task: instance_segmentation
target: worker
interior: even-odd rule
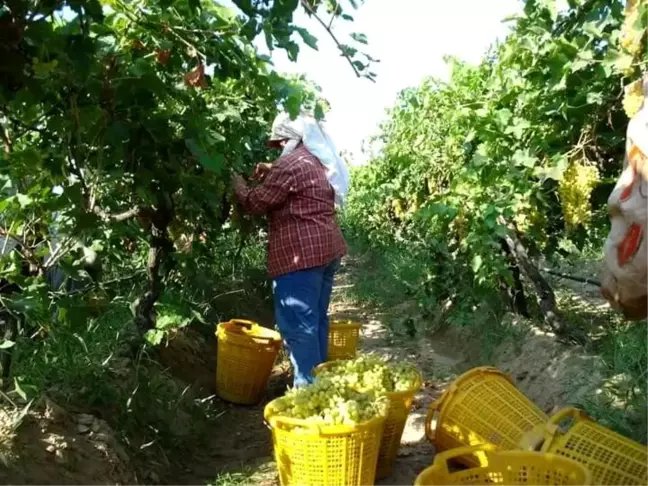
[[[294,386],[299,387],[313,382],[313,368],[327,360],[329,319],[328,312],[334,277],[346,248],[341,230],[336,221],[336,207],[342,207],[349,184],[349,173],[321,123],[308,114],[303,113],[293,121],[288,114],[281,114],[275,119],[268,146],[282,149],[281,157],[272,164],[261,163],[256,166],[253,177],[261,183],[251,188],[239,174],[233,175],[232,184],[237,198],[244,211],[254,215],[268,214],[269,220],[267,266],[272,282],[276,322],[289,352],[294,374]]]

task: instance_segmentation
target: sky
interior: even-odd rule
[[[348,41],[348,33],[361,32],[367,35],[368,41],[365,51],[382,62],[372,65],[372,70],[377,73],[376,82],[357,78],[350,67],[324,29],[314,19],[310,19],[300,10],[294,19],[295,23],[305,27],[318,38],[318,51],[313,50],[303,45],[296,63],[290,62],[283,51],[274,51],[272,57],[277,71],[289,73],[303,73],[322,88],[323,95],[332,105],[326,117],[326,127],[339,151],[344,150],[353,153],[352,164],[365,163],[369,155],[361,153],[362,141],[377,133],[379,122],[385,118],[385,110],[394,104],[398,93],[405,88],[418,85],[426,75],[446,79],[449,73],[443,59],[444,55],[452,55],[469,62],[478,63],[491,44],[506,35],[509,26],[501,21],[509,15],[520,12],[520,2],[515,0],[367,0],[360,8],[352,13],[355,22],[349,22],[339,19],[333,24],[333,31],[342,44]],[[264,41],[259,37],[257,44],[260,49],[267,52]]]

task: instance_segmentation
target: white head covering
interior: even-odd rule
[[[272,128],[271,141],[288,140],[287,145],[283,148],[282,156],[291,153],[301,141],[309,152],[320,160],[326,169],[327,178],[335,193],[335,203],[342,208],[349,187],[350,177],[348,169],[335,148],[334,144],[325,130],[322,123],[317,121],[313,116],[303,113],[292,121],[287,113],[282,113],[276,117]]]

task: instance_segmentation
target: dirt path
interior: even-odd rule
[[[401,442],[401,447],[391,476],[377,482],[377,484],[402,485],[412,485],[418,473],[433,462],[434,448],[425,436],[425,420],[428,408],[434,399],[438,397],[448,383],[448,377],[453,376],[457,365],[462,361],[461,356],[452,353],[444,342],[427,339],[400,339],[393,336],[388,330],[386,322],[391,313],[356,304],[347,299],[344,290],[353,285],[351,277],[353,269],[353,262],[346,261],[339,272],[334,290],[330,311],[332,318],[346,318],[355,320],[363,324],[359,351],[377,353],[388,359],[411,362],[417,365],[423,374],[425,380],[424,385],[415,397],[413,408],[408,418]]]

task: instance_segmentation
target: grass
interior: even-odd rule
[[[54,327],[46,338],[38,341],[26,339],[19,343],[14,375],[25,392],[34,397],[46,393],[64,407],[93,412],[109,421],[126,444],[136,451],[155,446],[163,449],[181,446],[186,440],[194,441],[205,423],[218,413],[210,402],[200,401],[183,385],[171,377],[147,350],[133,356],[132,344],[136,334],[129,309],[125,302],[116,302],[99,319],[91,319],[84,325]]]
[[[250,484],[250,479],[253,474],[252,468],[245,468],[241,471],[235,472],[225,472],[217,475],[213,480],[206,483],[206,486],[234,486]]]
[[[129,456],[142,458],[145,464],[174,462],[174,451],[198,447],[221,416],[219,401],[197,395],[195,391],[171,375],[158,360],[156,349],[150,345],[142,349],[142,341],[134,326],[130,305],[140,292],[140,285],[116,290],[117,295],[99,317],[88,317],[79,312],[71,319],[50,323],[45,337],[23,337],[17,342],[13,371],[20,392],[30,399],[46,394],[66,409],[92,413],[106,420],[130,450]],[[188,318],[182,325],[202,319],[201,331],[211,335],[216,323],[225,318],[238,317],[258,317],[258,312],[266,308],[270,290],[266,288],[260,236],[241,251],[236,266],[220,255],[219,259],[197,253],[195,261],[178,254],[178,266],[191,265],[171,277],[158,309],[164,314],[168,309]],[[238,240],[231,237],[229,243],[231,256],[238,253]],[[13,390],[9,395],[16,398],[17,392]],[[194,276],[185,279],[181,274]]]
[[[346,291],[346,295],[359,302],[375,304],[379,303],[386,307],[395,306],[403,302],[403,296],[413,297],[412,288],[413,282],[418,282],[424,274],[425,267],[411,255],[394,248],[377,254],[369,244],[360,239],[354,239],[349,241],[352,256],[358,259],[358,266],[363,274],[354,278],[353,287]]]
[[[469,300],[463,298],[474,291],[468,284],[464,294],[453,297],[438,298],[431,289],[440,283],[432,282],[429,269],[436,264],[423,252],[406,251],[395,245],[383,246],[377,249],[361,238],[347,238],[350,249],[350,257],[355,260],[351,277],[353,285],[345,290],[345,297],[355,302],[372,304],[388,311],[388,317],[385,322],[390,331],[396,335],[414,337],[418,334],[431,334],[449,327],[453,327],[463,333],[480,336],[482,345],[480,349],[482,359],[489,360],[499,345],[508,339],[518,342],[528,331],[528,326],[505,319],[505,313],[500,301],[485,296],[480,299],[473,294]]]

